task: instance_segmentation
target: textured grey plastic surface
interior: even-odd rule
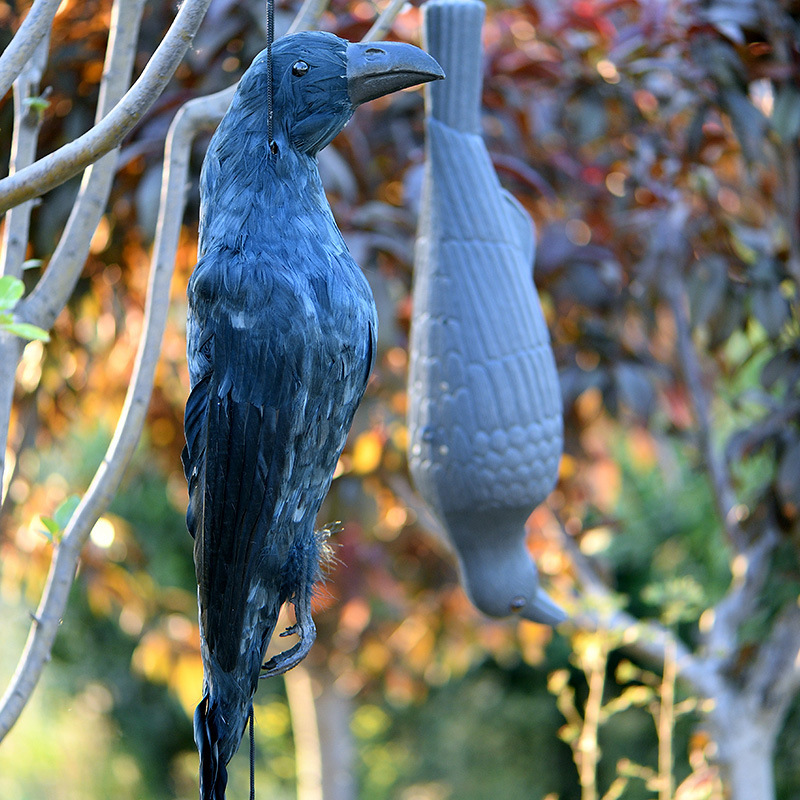
[[[481,31],[485,8],[479,0],[432,0],[423,7],[426,49],[443,67],[448,78],[426,88],[427,134],[426,172],[416,248],[409,387],[409,466],[418,491],[442,520],[459,559],[464,587],[477,608],[494,617],[512,614],[554,625],[566,617],[539,587],[537,571],[525,544],[525,522],[534,508],[546,497],[555,483],[563,441],[562,406],[558,379],[548,333],[532,276],[535,236],[531,219],[519,203],[502,189],[479,131],[482,63]]]

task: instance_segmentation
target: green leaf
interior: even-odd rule
[[[41,521],[45,526],[50,534],[54,535],[58,533],[61,529],[57,522],[53,518],[49,517],[40,517]]]
[[[46,98],[42,96],[36,97],[28,97],[23,102],[26,107],[41,114],[49,107],[50,103]]]
[[[796,507],[800,505],[800,440],[796,440],[782,456],[777,478],[777,487],[780,498],[785,504]]]
[[[53,515],[53,520],[58,526],[59,530],[65,529],[81,500],[80,496],[76,494],[72,494],[63,501],[56,509]]]
[[[700,152],[705,136],[703,126],[709,113],[709,106],[706,104],[701,105],[693,116],[687,130],[686,140],[687,142],[687,151],[692,158],[696,158]]]
[[[50,517],[43,516],[39,518],[46,529],[40,529],[40,533],[46,537],[51,542],[56,541],[60,536],[61,529],[56,521]]]
[[[13,308],[22,296],[24,292],[24,285],[20,279],[12,276],[3,276],[0,280],[0,309],[9,309]]]
[[[23,262],[22,267],[23,270],[33,269],[41,267],[43,263],[42,259],[33,258],[27,260]]]
[[[669,626],[686,621],[695,621],[707,605],[706,595],[702,585],[693,576],[686,575],[679,577],[673,577],[661,582],[650,583],[642,591],[642,599],[646,602],[660,607],[662,622]]]
[[[8,332],[24,339],[37,340],[46,342],[50,340],[49,333],[41,328],[27,323],[3,322],[1,327]]]
[[[39,531],[51,542],[57,541],[61,538],[61,534],[68,524],[81,499],[79,495],[73,494],[68,497],[58,506],[54,512],[53,517],[41,516],[40,519],[45,528]]]

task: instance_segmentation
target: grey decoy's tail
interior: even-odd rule
[[[425,87],[428,112],[431,117],[460,132],[478,134],[481,129],[480,117],[483,67],[481,40],[482,25],[485,15],[485,6],[481,0],[429,0],[423,7],[424,20],[423,47],[434,56],[445,72],[447,79]]]

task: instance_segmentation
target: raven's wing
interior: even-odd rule
[[[195,541],[195,559],[202,630],[210,651],[222,669],[231,671],[243,652],[262,658],[281,604],[290,597],[297,580],[314,580],[308,571],[316,568],[316,543],[312,527],[367,381],[374,347],[374,319],[368,302],[356,293],[348,308],[346,293],[333,308],[329,298],[308,297],[313,288],[290,283],[290,276],[259,271],[257,281],[229,262],[221,266],[205,255],[195,270],[189,285],[190,308],[187,335],[192,390],[186,405],[184,467],[191,495],[186,521]],[[242,640],[260,637],[257,648]]]

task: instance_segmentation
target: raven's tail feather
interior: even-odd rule
[[[208,694],[205,694],[195,711],[194,720],[194,736],[200,759],[200,800],[225,800],[225,793],[227,782],[227,771],[225,763],[221,760],[219,752],[219,740]]]

